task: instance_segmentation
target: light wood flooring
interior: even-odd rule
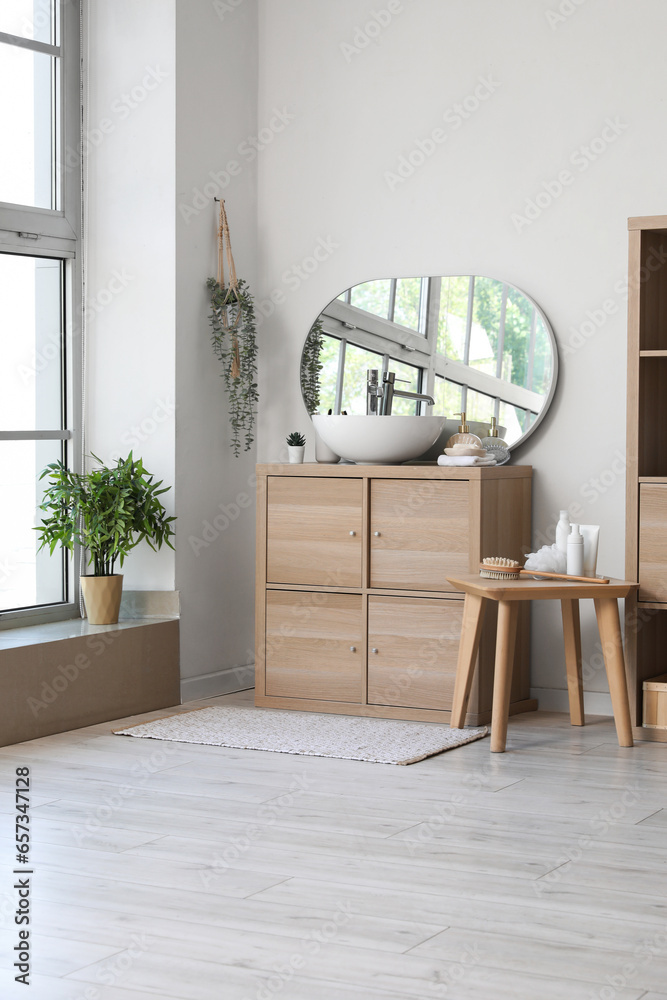
[[[566,716],[540,713],[511,718],[507,754],[490,756],[488,738],[408,767],[131,739],[110,734],[119,724],[100,725],[1,749],[0,997],[35,1000],[380,1000],[667,1000],[667,745],[650,742],[619,750],[611,720],[594,717],[584,729],[570,727]],[[33,973],[31,990],[14,983],[13,796],[15,767],[27,765],[32,771]],[[251,692],[196,704],[253,703]]]

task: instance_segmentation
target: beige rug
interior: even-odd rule
[[[116,732],[120,735],[188,743],[404,765],[410,764],[487,736],[488,728],[453,729],[436,724],[264,709],[230,707],[205,708],[152,721]]]

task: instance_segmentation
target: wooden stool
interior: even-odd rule
[[[562,610],[570,716],[572,725],[584,725],[584,716],[579,608],[579,599],[594,600],[619,745],[625,747],[633,747],[633,741],[622,640],[617,600],[626,597],[639,584],[618,580],[610,580],[609,584],[593,584],[548,580],[533,580],[527,577],[506,581],[483,579],[478,574],[448,578],[452,585],[465,593],[464,615],[450,723],[453,728],[463,728],[473,677],[486,601],[498,601],[498,614],[491,733],[491,752],[505,752],[514,650],[519,601],[560,599]]]

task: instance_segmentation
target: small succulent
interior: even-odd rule
[[[287,436],[286,440],[288,446],[292,446],[301,447],[305,445],[306,441],[305,436],[299,432],[292,432]]]

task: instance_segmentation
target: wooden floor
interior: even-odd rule
[[[619,750],[610,720],[596,718],[584,729],[571,729],[565,716],[538,713],[511,718],[507,754],[490,756],[488,738],[408,767],[131,739],[112,735],[109,723],[0,750],[2,846],[0,996],[36,1000],[332,1000],[430,1000],[667,1000],[667,746],[650,742]],[[16,766],[32,768],[33,979],[30,991],[14,983],[13,792]],[[251,703],[251,692],[197,704]]]

